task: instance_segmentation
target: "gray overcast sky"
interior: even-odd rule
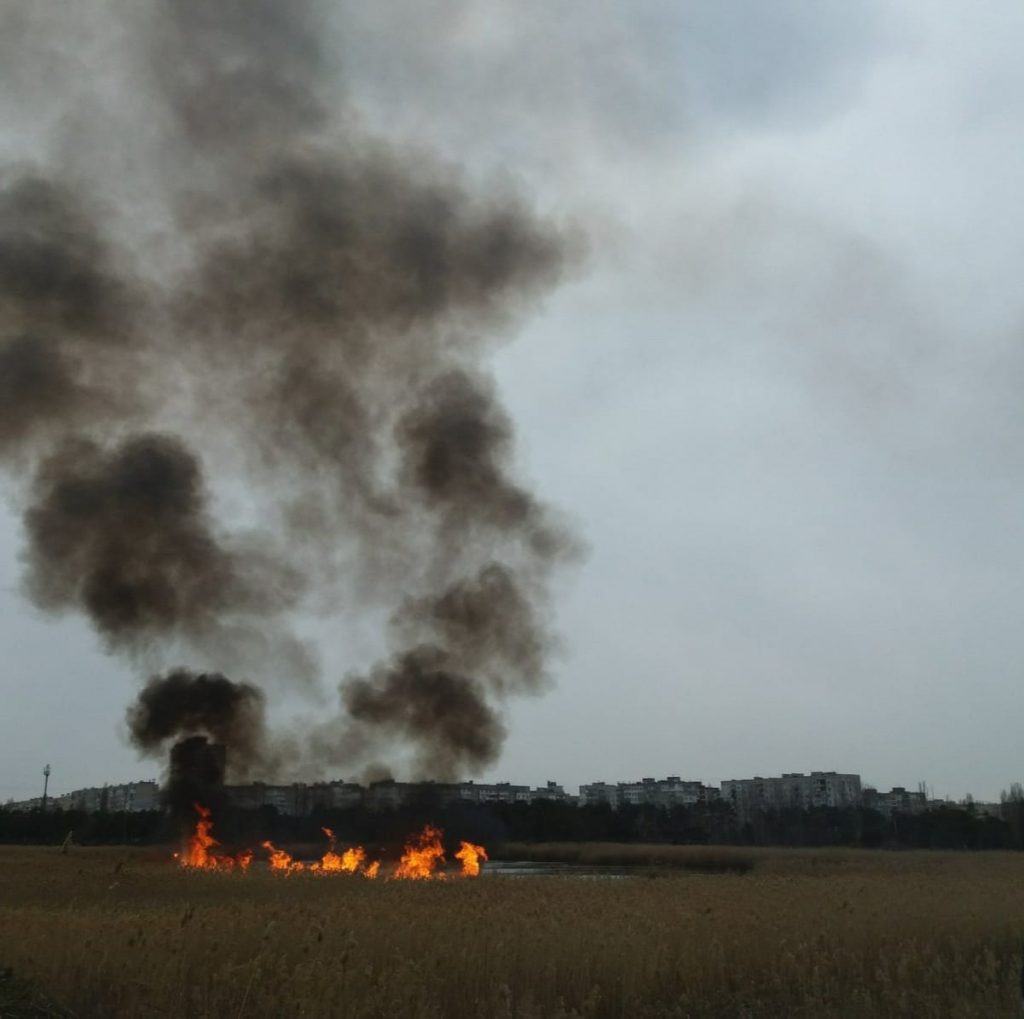
[[[576,275],[540,305],[493,360],[502,395],[518,426],[520,473],[574,521],[590,553],[559,582],[558,613],[563,645],[552,692],[510,705],[507,750],[489,778],[576,783],[672,774],[708,781],[816,769],[853,770],[880,787],[926,780],[938,795],[991,797],[1021,777],[1024,529],[1021,248],[1024,244],[1024,9],[1018,3],[678,2],[406,2],[333,4],[327,47],[350,100],[373,131],[426,147],[483,181],[509,181],[549,216],[584,225],[590,254]],[[125,744],[120,723],[139,682],[124,662],[105,656],[85,621],[43,617],[19,597],[21,528],[13,506],[1,518],[0,798],[34,795],[50,760],[55,791],[158,773]],[[85,3],[95,31],[59,86],[38,100],[24,65],[0,74],[0,153],[10,160],[48,151],[64,105],[83,101],[76,89],[130,106],[105,58],[119,45],[114,4]],[[337,670],[364,664],[326,647]],[[2,0],[3,17],[16,17],[19,0]]]

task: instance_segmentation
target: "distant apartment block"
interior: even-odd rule
[[[545,786],[536,788],[532,791],[531,796],[532,801],[543,800],[557,802],[575,802],[576,798],[566,793],[563,786],[555,782],[548,780]]]
[[[637,782],[622,782],[611,785],[602,781],[580,786],[579,797],[580,806],[605,803],[615,809],[625,805],[647,804],[664,807],[677,806],[690,806],[711,802],[720,798],[720,791],[697,781],[685,781],[677,776],[670,776],[665,779],[644,778]]]
[[[929,809],[929,802],[924,792],[920,791],[913,792],[901,787],[894,787],[890,792],[883,792],[870,788],[864,789],[862,802],[865,807],[879,812],[888,817],[896,813],[909,814],[919,814]]]
[[[49,805],[53,808],[90,812],[138,812],[155,810],[161,808],[159,784],[152,781],[140,781],[125,784],[86,788],[49,798]],[[41,806],[41,801],[32,801],[35,806]]]
[[[262,783],[229,786],[225,789],[230,800],[235,806],[245,809],[273,808],[279,813],[291,816],[305,816],[317,808],[334,809],[363,805],[365,790],[360,785],[344,782],[327,783],[274,785]]]
[[[789,808],[806,809],[814,807],[847,807],[860,804],[862,795],[860,775],[831,772],[813,772],[808,775],[800,773],[790,773],[777,777],[728,780],[721,783],[722,798],[733,806],[738,818],[744,820],[759,812]]]
[[[529,786],[523,785],[515,785],[505,782],[490,784],[478,784],[471,781],[456,784],[449,793],[453,799],[480,804],[491,803],[530,803],[533,797]]]

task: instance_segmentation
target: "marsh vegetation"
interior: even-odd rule
[[[744,850],[745,871],[696,865],[711,860],[708,847],[680,848],[666,866],[666,849],[634,847],[635,877],[617,882],[540,878],[414,882],[325,879],[307,873],[285,878],[257,865],[247,874],[185,873],[157,850],[17,848],[0,848],[0,966],[79,1017],[384,1017],[985,1016],[1019,1016],[1024,913],[1024,856],[1008,854],[896,853],[828,850]],[[591,848],[590,862],[604,859],[600,846]],[[695,866],[677,865],[691,854]]]

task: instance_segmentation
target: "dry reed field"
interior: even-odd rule
[[[284,878],[255,864],[249,873],[185,873],[159,852],[98,849],[1,848],[0,858],[0,968],[25,1002],[24,980],[49,1002],[36,1011],[0,1000],[0,1015],[73,1015],[79,1017],[397,1017],[970,1016],[1019,1016],[1024,913],[1024,856],[826,851],[741,851],[754,866],[745,873],[653,868],[623,879],[557,877],[456,879],[434,882],[401,882],[299,874]],[[711,849],[648,850],[660,864],[675,864]]]

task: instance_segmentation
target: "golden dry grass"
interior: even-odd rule
[[[596,867],[636,867],[682,869],[708,873],[748,873],[759,863],[763,866],[770,858],[768,852],[763,850],[752,851],[742,847],[687,845],[557,842],[547,843],[506,843],[502,848],[502,858],[543,863],[557,862]]]
[[[0,848],[0,968],[8,966],[80,1017],[434,1017],[909,1016],[1021,1016],[1019,984],[1024,928],[1024,856],[810,851],[746,851],[757,864],[747,875],[660,871],[623,880],[485,878],[432,884],[305,876],[193,874],[180,872],[157,852]]]

